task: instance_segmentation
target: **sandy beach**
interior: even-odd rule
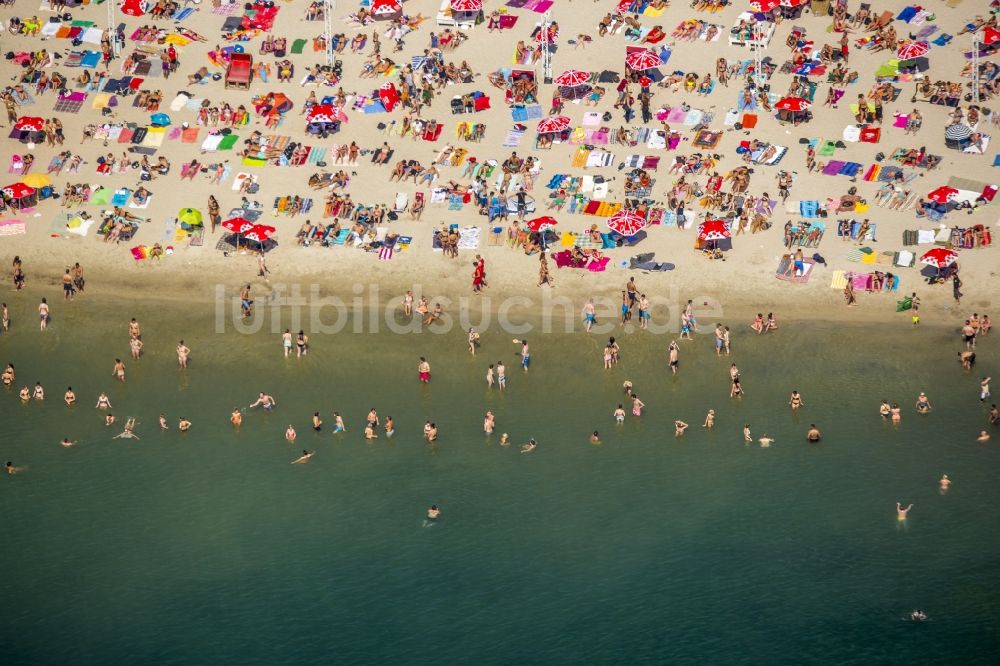
[[[24,220],[28,233],[2,239],[6,259],[21,255],[31,287],[58,282],[63,269],[79,261],[94,292],[136,287],[156,298],[213,299],[218,282],[235,292],[244,281],[255,281],[258,297],[270,288],[256,279],[257,258],[242,251],[227,254],[215,248],[225,230],[209,233],[200,247],[191,247],[186,236],[165,235],[164,225],[188,205],[204,212],[212,194],[218,199],[223,215],[239,205],[240,195],[231,188],[237,173],[247,172],[259,177],[259,192],[250,198],[262,204],[263,222],[276,227],[277,248],[267,254],[271,283],[320,283],[327,290],[346,293],[359,275],[400,292],[418,283],[429,293],[458,296],[469,292],[471,251],[461,251],[459,262],[431,250],[432,230],[444,225],[477,226],[492,295],[532,294],[536,289],[537,257],[503,246],[491,246],[488,231],[494,225],[477,213],[475,204],[451,211],[443,204],[428,204],[420,222],[411,221],[409,214],[386,226],[414,240],[408,249],[380,262],[377,253],[347,247],[300,247],[294,237],[304,219],[321,221],[324,192],[306,186],[309,176],[324,170],[313,165],[244,167],[237,153],[201,153],[202,127],[196,144],[167,138],[154,154],[170,161],[171,173],[144,184],[153,195],[146,210],[129,210],[151,221],[142,224],[132,242],[102,244],[94,229],[85,237],[52,232],[51,219],[63,210],[51,199],[26,213],[9,212],[7,217]],[[779,310],[784,318],[806,313],[866,320],[892,317],[896,298],[885,294],[862,295],[857,309],[840,308],[844,301],[840,289],[830,289],[832,271],[870,268],[847,261],[858,242],[842,242],[835,232],[839,217],[869,218],[877,224],[876,241],[865,244],[878,253],[909,249],[917,254],[927,246],[903,248],[903,230],[983,224],[994,230],[998,214],[987,204],[969,214],[955,210],[939,223],[873,205],[868,213],[824,218],[826,234],[815,249],[827,260],[806,284],[791,284],[774,278],[783,254],[782,225],[791,218],[776,195],[779,169],[795,173],[789,201],[840,197],[853,185],[870,201],[880,184],[806,171],[804,138],[840,140],[845,127],[855,123],[848,105],[854,96],[868,92],[877,70],[892,54],[868,53],[852,44],[849,69],[859,73],[837,109],[820,106],[828,87],[823,76],[818,83],[812,119],[795,127],[758,110],[759,122],[751,132],[722,124],[726,112],[736,108],[741,83],[717,84],[710,95],[676,92],[653,86],[653,109],[682,104],[715,113],[714,130],[723,130],[721,142],[709,151],[721,157],[714,170],[721,174],[744,164],[734,150],[748,138],[788,147],[779,166],[754,165],[748,193],[769,192],[777,204],[770,230],[734,236],[725,261],[710,261],[694,249],[698,223],[712,216],[694,204],[685,229],[655,224],[638,246],[605,250],[611,260],[605,273],[552,268],[558,294],[583,303],[589,297],[615,296],[630,273],[617,265],[637,253],[655,252],[655,260],[676,265],[675,271],[639,274],[643,291],[664,292],[670,289],[701,302],[717,300],[731,311]],[[397,192],[430,194],[428,185],[388,183],[393,164],[399,159],[415,159],[427,166],[449,144],[466,148],[470,157],[503,161],[511,151],[532,152],[535,120],[516,149],[501,144],[514,123],[502,92],[486,78],[499,67],[513,67],[509,54],[518,40],[530,41],[531,28],[542,18],[532,10],[505,8],[518,19],[512,29],[488,32],[485,23],[468,30],[469,39],[445,55],[475,71],[474,84],[448,85],[420,115],[445,126],[437,142],[388,135],[377,127],[397,120],[401,113],[364,113],[349,106],[342,131],[323,141],[305,134],[304,100],[315,89],[320,97],[338,88],[298,85],[307,67],[324,61],[311,40],[322,32],[323,21],[306,21],[301,3],[278,3],[276,35],[308,40],[301,55],[288,55],[297,67],[293,83],[255,80],[249,92],[223,89],[223,80],[187,86],[187,77],[207,62],[225,18],[202,3],[180,23],[121,15],[128,34],[141,25],[178,26],[206,37],[180,46],[178,71],[168,79],[147,77],[140,89],[162,90],[171,131],[184,123],[197,128],[197,112],[166,108],[179,90],[218,103],[245,104],[251,109],[250,125],[233,129],[242,139],[254,129],[328,147],[327,172],[347,168],[354,202],[391,205]],[[993,150],[978,156],[944,148],[944,128],[950,107],[909,101],[916,85],[912,80],[894,83],[903,92],[886,106],[879,143],[847,143],[834,154],[869,168],[878,153],[921,146],[944,159],[936,169],[919,171],[908,188],[922,196],[958,176],[991,183]],[[668,37],[657,46],[672,49],[665,72],[712,73],[707,64],[720,55],[730,62],[753,58],[749,49],[727,43],[730,28],[743,8],[738,2],[717,12],[701,12],[675,1],[660,17],[639,16],[641,26],[663,25]],[[551,70],[622,71],[626,46],[638,45],[620,34],[598,37],[597,23],[610,6],[579,2],[556,3],[550,11],[560,30]],[[60,193],[67,182],[136,189],[138,171],[98,175],[96,159],[106,152],[118,157],[126,146],[79,143],[85,125],[94,121],[148,124],[150,113],[132,106],[133,95],[102,118],[91,106],[92,92],[79,112],[59,114],[70,148],[86,161],[77,173],[54,176],[54,189]],[[603,176],[611,180],[606,202],[623,200],[624,173],[616,167],[627,154],[653,154],[647,147],[606,146],[617,161],[611,168],[576,169],[570,165],[578,145],[560,144],[534,153],[542,165],[531,195],[539,201],[539,214],[554,214],[558,232],[585,231],[594,223],[604,232],[607,218],[541,209],[551,191],[544,186],[556,174]],[[960,252],[961,273],[969,307],[989,310],[996,252],[991,247]],[[832,18],[807,13],[777,24],[766,53],[779,66],[791,52],[784,44],[794,26],[804,27],[817,46],[838,39],[828,31]],[[960,317],[948,312],[951,294],[945,285],[927,289],[915,268],[898,268],[900,293],[918,291],[925,305],[924,319]],[[428,17],[406,38],[402,55],[383,37],[383,55],[403,62],[424,50],[435,25],[436,3],[411,0],[404,11]],[[970,36],[957,36],[947,47],[931,46],[931,79],[958,80]],[[271,91],[284,92],[295,105],[275,131],[265,128],[250,106],[251,96]],[[675,156],[695,152],[691,127],[674,126],[682,134],[676,151],[658,151],[662,156],[650,200],[663,203],[677,177],[666,172]],[[371,47],[356,55],[347,47],[339,86],[348,94],[369,95],[388,79],[358,78]],[[373,152],[386,140],[395,152],[385,167],[371,164],[371,154],[346,168],[332,162],[336,145],[353,142]],[[721,39],[680,42],[668,35],[681,20],[694,18],[722,26]],[[956,35],[970,16],[968,2],[954,8],[934,2],[936,34]],[[228,160],[233,173],[220,185],[210,184],[210,172],[180,182],[181,164],[197,158],[205,165]],[[491,97],[491,108],[473,115],[451,115],[450,97],[479,89]],[[272,204],[278,196],[297,195],[314,199],[310,215],[272,217]],[[11,37],[14,51],[45,48],[65,56],[71,49],[69,40]],[[925,119],[918,136],[905,136],[892,115],[918,108]],[[173,254],[158,260],[135,261],[128,248],[138,244],[172,246]],[[485,138],[476,144],[455,139],[455,125],[465,120],[486,124]],[[55,92],[35,96],[35,103],[18,109],[20,115],[50,116]],[[338,7],[334,27],[352,39],[362,28],[345,20],[354,7]],[[622,117],[613,107],[614,84],[604,84],[608,91],[596,111],[612,111],[613,119],[601,124],[617,129]],[[103,26],[104,7],[82,7],[72,13]],[[57,150],[38,144],[34,170],[41,172]],[[265,33],[244,45],[253,56],[273,66],[277,59],[258,52]],[[458,180],[462,167],[442,166],[435,186]],[[564,113],[579,127],[583,113],[595,109],[567,102]],[[768,82],[779,97],[793,77],[777,71]],[[553,86],[541,84],[541,111],[547,112]],[[47,70],[77,76],[81,70],[62,68],[58,60]],[[377,21],[362,32],[385,32],[390,22]],[[566,43],[581,34],[593,37],[585,45]],[[896,21],[901,37],[917,29]],[[111,64],[111,75],[119,76],[121,58]],[[542,77],[542,63],[524,66]],[[28,152],[24,146],[8,140],[8,149]],[[128,39],[122,59],[138,45]],[[16,3],[19,15],[35,10]],[[706,174],[686,178],[704,184]]]

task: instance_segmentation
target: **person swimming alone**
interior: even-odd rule
[[[308,463],[311,458],[314,454],[314,452],[310,452],[306,450],[303,450],[302,455],[298,458],[289,464],[304,464]]]
[[[807,432],[807,440],[810,442],[819,442],[821,438],[821,434],[815,424],[811,424],[810,428]]]

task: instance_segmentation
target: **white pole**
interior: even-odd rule
[[[543,61],[543,76],[546,81],[552,78],[551,65],[551,57],[549,48],[550,44],[549,37],[549,28],[551,24],[551,11],[546,11],[543,15],[542,27]]]
[[[972,65],[972,95],[974,103],[978,104],[980,100],[979,83],[979,50],[980,44],[977,30],[973,34],[972,46],[973,50]]]
[[[324,29],[326,64],[331,67],[335,62],[335,53],[332,42],[333,33],[333,16],[335,9],[336,0],[323,0]]]
[[[118,0],[107,0],[107,15],[109,35],[111,43],[112,52],[114,56],[120,55],[120,47],[117,35],[117,4]]]

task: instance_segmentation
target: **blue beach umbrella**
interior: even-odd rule
[[[156,113],[151,115],[151,123],[156,126],[165,127],[171,125],[171,119],[167,114],[163,113]]]

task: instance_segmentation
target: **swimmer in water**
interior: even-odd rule
[[[78,443],[74,440],[72,441],[67,438],[64,438],[60,443],[62,447],[68,448],[76,445]]]
[[[314,431],[320,432],[322,428],[322,421],[320,417],[320,412],[315,412],[312,418],[312,423]]]
[[[927,397],[924,392],[921,392],[918,397],[915,406],[916,410],[920,413],[926,413],[931,411],[932,407]]]
[[[394,427],[394,423],[393,419],[390,414],[389,416],[387,416],[385,421],[384,426],[385,433],[387,438],[391,438],[395,432]]]
[[[623,390],[626,395],[631,397],[633,394],[633,382],[629,380],[625,380],[623,384]]]
[[[113,439],[124,438],[130,438],[138,440],[141,439],[133,432],[136,424],[134,417],[129,417],[127,420],[123,430],[120,434],[115,436]]]
[[[616,421],[616,423],[620,425],[624,423],[626,414],[622,404],[619,404],[613,415]]]
[[[120,381],[125,382],[125,366],[120,358],[116,358],[115,361],[113,371],[113,377],[115,377]]]
[[[533,451],[537,448],[537,442],[532,438],[525,444],[521,448],[520,453],[529,453]]]
[[[314,454],[314,452],[310,452],[306,450],[303,450],[302,455],[298,458],[289,464],[304,464],[308,463],[311,458]]]
[[[342,418],[339,412],[334,412],[335,422],[334,433],[345,432],[346,428]]]
[[[44,400],[44,390],[39,381],[36,383],[32,392],[32,398],[38,400]]]
[[[883,419],[888,420],[890,416],[891,410],[890,404],[887,400],[883,400],[879,408],[879,412]]]
[[[495,417],[491,411],[487,411],[484,418],[483,429],[486,434],[490,434],[494,431],[495,425]]]
[[[19,392],[19,396],[22,401],[26,402],[30,400],[31,396],[30,389],[25,385]]]
[[[430,369],[430,364],[426,361],[425,357],[420,357],[420,360],[418,364],[418,376],[420,383],[428,384],[431,378]]]
[[[901,408],[894,402],[890,410],[890,417],[892,422],[894,426],[898,426],[901,420]]]
[[[436,520],[440,516],[441,512],[437,505],[432,505],[427,511],[427,520]]]
[[[591,435],[590,438],[590,442],[593,444],[601,444],[601,441],[599,437],[599,432],[595,430]]]
[[[72,387],[68,387],[64,395],[64,401],[67,406],[71,406],[75,404],[76,400],[76,396],[72,389]]]
[[[99,396],[96,406],[96,408],[101,409],[108,409],[112,408],[109,398],[106,394],[102,392]]]
[[[241,426],[242,422],[242,414],[239,408],[235,407],[234,408],[231,414],[231,424],[235,427]]]
[[[286,430],[285,435],[286,440],[289,444],[294,443],[297,437],[297,433],[290,423]]]
[[[508,446],[510,443],[509,437],[508,433],[502,433],[500,438],[500,442],[499,442],[501,446]]]
[[[910,619],[917,622],[923,622],[927,620],[927,616],[921,609],[916,609],[910,614]]]
[[[801,396],[797,390],[792,390],[789,401],[789,405],[793,411],[797,411],[800,407],[804,406]]]
[[[978,443],[979,442],[984,442],[989,440],[990,439],[990,435],[989,434],[986,430],[982,430],[977,438]]]
[[[189,420],[182,416],[179,420],[178,427],[181,432],[186,432],[191,428],[192,424]]]
[[[704,422],[702,426],[710,430],[714,427],[715,414],[714,409],[709,409]]]
[[[743,432],[744,440],[747,444],[753,442],[751,434],[750,426],[748,423],[744,425]]]
[[[427,431],[427,437],[428,441],[432,443],[436,441],[438,432],[438,430],[435,423],[430,423],[430,427]]]
[[[10,460],[5,463],[5,468],[8,475],[12,475],[17,474],[25,470],[24,468],[15,466]]]
[[[105,417],[105,424],[106,426],[110,426],[114,424],[116,419],[114,415],[112,414],[107,414]]]
[[[948,491],[952,483],[947,474],[942,476],[939,482],[939,487],[942,494]]]
[[[914,506],[911,504],[904,509],[898,501],[896,504],[897,516],[898,521],[904,521],[907,519],[907,515],[909,511]]]
[[[675,437],[681,437],[689,426],[690,425],[680,420],[674,420],[675,430]]]
[[[165,414],[161,413],[159,417],[159,427],[163,430],[168,430],[168,425],[167,420]]]
[[[276,406],[276,402],[273,397],[261,391],[257,400],[249,405],[250,409],[260,406],[265,410],[269,410]]]
[[[821,434],[815,424],[811,424],[810,428],[807,432],[807,440],[810,442],[818,442],[821,438]]]
[[[369,440],[377,438],[378,436],[372,423],[368,422],[366,425],[364,432],[365,439]]]
[[[766,433],[758,440],[762,448],[769,448],[771,444],[775,441],[773,437],[769,437]]]

